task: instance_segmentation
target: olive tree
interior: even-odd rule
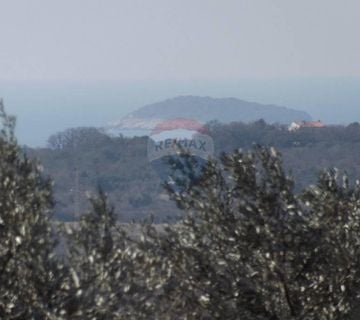
[[[171,320],[175,319],[308,320],[347,320],[359,304],[360,284],[360,183],[351,184],[346,176],[340,178],[335,170],[324,171],[315,186],[310,186],[301,192],[295,192],[294,180],[284,171],[280,154],[272,148],[256,147],[249,151],[238,150],[207,163],[200,174],[189,156],[170,162],[175,169],[173,177],[165,186],[170,196],[184,212],[183,218],[175,224],[159,226],[149,223],[135,226],[119,224],[114,210],[108,203],[105,195],[101,190],[98,197],[91,200],[92,210],[82,215],[78,222],[64,225],[64,232],[59,235],[65,249],[60,254],[57,250],[57,230],[51,216],[53,203],[50,179],[44,178],[40,165],[26,157],[19,147],[14,135],[14,118],[6,115],[0,101],[0,114],[3,124],[0,134],[0,319],[64,320],[69,319],[121,319]]]
[[[158,243],[151,241],[159,236],[156,230],[149,222],[142,225],[129,225],[123,226],[117,223],[116,215],[113,208],[109,205],[105,194],[100,190],[98,197],[90,199],[92,206],[92,210],[82,216],[77,224],[65,225],[65,231],[67,242],[70,276],[71,306],[67,311],[67,316],[72,319],[161,319],[162,314],[156,300],[160,292],[161,285],[164,281],[162,274],[166,273],[167,269],[158,253]]]
[[[5,113],[2,101],[0,101],[0,117],[3,124],[0,134],[0,319],[51,319],[60,314],[62,305],[61,301],[62,293],[61,287],[63,268],[61,263],[54,255],[56,240],[53,234],[53,229],[50,219],[53,202],[50,181],[42,176],[41,167],[38,163],[31,161],[23,154],[18,145],[14,133],[15,119]]]
[[[360,229],[360,186],[350,187],[346,175],[340,183],[335,170],[323,173],[317,184],[308,188],[300,194],[295,194],[293,181],[284,171],[279,153],[272,149],[257,147],[249,152],[236,151],[222,157],[221,161],[210,161],[204,170],[202,178],[189,185],[185,191],[181,192],[167,184],[171,196],[186,213],[185,218],[176,226],[169,228],[164,236],[163,245],[177,285],[168,297],[175,304],[178,314],[187,319],[325,319],[348,319],[350,311],[359,303]]]

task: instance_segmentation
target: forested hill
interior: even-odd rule
[[[113,123],[107,129],[125,134],[129,131],[140,130],[144,133],[152,128],[159,121],[178,118],[184,118],[196,120],[202,123],[206,123],[215,119],[223,123],[229,123],[235,121],[240,121],[246,123],[262,119],[269,123],[289,124],[294,121],[311,120],[311,116],[306,112],[275,105],[266,105],[258,103],[246,101],[235,98],[219,98],[192,96],[180,96],[144,106]]]
[[[172,203],[168,201],[162,190],[160,179],[149,163],[147,157],[147,137],[126,138],[122,137],[110,137],[93,128],[76,128],[52,136],[49,140],[49,147],[40,149],[25,149],[29,155],[40,159],[44,166],[45,172],[53,177],[56,203],[56,218],[64,220],[74,219],[74,212],[85,209],[89,205],[85,195],[94,192],[97,186],[101,186],[109,195],[110,199],[117,209],[121,220],[126,221],[143,218],[151,214],[159,221],[176,216],[177,212]],[[248,124],[235,122],[226,125],[215,122],[208,123],[209,130],[213,138],[217,154],[239,148],[248,149],[255,143],[262,145],[273,146],[277,148],[282,152],[285,166],[293,175],[298,183],[297,187],[315,182],[313,177],[324,168],[337,167],[340,171],[346,169],[350,176],[360,178],[360,126],[358,122],[347,126],[331,126],[319,129],[311,128],[306,128],[293,132],[289,132],[286,126],[276,125],[268,125],[263,120]]]

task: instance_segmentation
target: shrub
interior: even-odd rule
[[[39,164],[28,160],[18,147],[13,131],[15,121],[0,109],[3,125],[0,138],[0,319],[147,319],[174,319],[331,320],[347,319],[359,304],[360,214],[360,190],[359,183],[352,187],[346,176],[339,178],[335,170],[326,171],[320,177],[317,184],[298,193],[294,192],[294,182],[284,171],[279,153],[273,149],[257,147],[248,152],[237,151],[208,162],[202,175],[192,172],[191,165],[176,166],[176,160],[172,164],[182,172],[174,172],[174,180],[182,186],[166,185],[170,196],[184,212],[184,218],[176,224],[163,226],[146,223],[142,225],[118,225],[114,211],[101,190],[97,199],[91,199],[92,210],[82,216],[78,224],[64,224],[60,239],[63,251],[58,251],[55,229],[51,217],[53,201],[50,181],[42,176]]]

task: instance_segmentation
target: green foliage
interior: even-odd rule
[[[89,208],[86,196],[87,191],[94,192],[99,185],[107,193],[110,200],[122,213],[121,220],[127,223],[133,219],[141,220],[145,218],[149,212],[154,213],[156,221],[165,221],[171,212],[173,217],[179,215],[172,203],[162,197],[159,177],[154,171],[147,158],[147,137],[126,138],[122,137],[110,138],[95,128],[75,128],[56,134],[49,140],[62,141],[61,143],[50,143],[51,148],[37,149],[27,149],[28,156],[40,159],[44,166],[44,171],[54,179],[55,215],[58,220],[75,221],[73,213],[78,206],[83,211]],[[274,147],[282,153],[285,168],[291,170],[296,182],[296,190],[300,190],[308,185],[316,182],[316,178],[323,168],[336,167],[342,171],[346,170],[350,176],[360,177],[360,126],[357,122],[346,126],[331,126],[319,129],[307,128],[290,133],[285,126],[266,124],[263,120],[248,124],[234,122],[226,125],[215,122],[208,123],[208,128],[214,141],[217,156],[223,152],[231,152],[235,149],[251,150],[254,143],[265,146]],[[138,201],[144,196],[148,196],[152,201]]]
[[[307,188],[300,196],[295,195],[293,181],[284,174],[279,155],[275,150],[257,147],[253,152],[237,152],[223,156],[221,163],[210,162],[205,172],[203,180],[190,187],[184,194],[168,188],[180,207],[189,213],[173,234],[171,247],[174,254],[172,258],[179,262],[177,278],[187,285],[182,289],[188,297],[186,310],[193,310],[196,319],[349,319],[349,313],[359,301],[359,277],[360,233],[359,188],[351,189],[345,176],[343,184],[339,184],[336,175],[332,172],[324,173],[316,186]]]
[[[48,144],[49,148],[57,150],[70,150],[88,148],[95,147],[99,145],[103,144],[110,140],[110,138],[100,132],[96,128],[88,127],[82,127],[78,128],[71,128],[61,132],[51,135],[48,140]]]
[[[90,209],[89,203],[86,194],[90,193],[95,194],[98,187],[102,188],[107,194],[112,203],[123,213],[121,217],[124,221],[129,222],[139,214],[142,220],[147,213],[143,214],[155,198],[153,211],[161,208],[164,201],[159,201],[157,198],[160,187],[160,180],[151,167],[146,156],[147,144],[146,138],[110,138],[94,128],[79,128],[69,130],[55,135],[49,140],[58,139],[67,141],[66,137],[70,136],[70,141],[76,140],[74,143],[61,143],[59,147],[52,143],[52,148],[27,150],[31,157],[40,159],[44,166],[44,172],[54,179],[55,216],[58,220],[67,221],[74,221],[79,217],[74,217],[74,212],[79,207],[81,212]]]
[[[58,312],[62,304],[57,302],[61,296],[62,265],[55,259],[54,251],[56,243],[52,234],[53,229],[50,223],[50,211],[52,207],[52,195],[49,180],[42,178],[40,165],[31,161],[21,153],[20,149],[17,145],[13,130],[14,129],[15,119],[6,115],[1,100],[0,105],[0,116],[4,125],[0,135],[0,285],[0,319],[51,319],[53,314]],[[55,308],[51,311],[53,303]]]
[[[157,306],[156,299],[160,285],[163,281],[161,268],[162,264],[162,257],[156,254],[157,246],[150,241],[145,241],[145,233],[156,233],[155,229],[149,225],[144,226],[144,234],[140,237],[130,233],[116,223],[116,217],[112,208],[108,206],[105,194],[101,190],[98,199],[91,199],[93,210],[82,216],[78,225],[65,225],[65,232],[68,243],[69,276],[72,280],[72,287],[69,293],[72,300],[71,307],[66,315],[71,319],[161,319],[163,307]],[[137,232],[141,232],[141,226]]]
[[[1,110],[3,124],[0,143],[0,319],[18,319],[62,320],[71,319],[87,320],[100,319],[156,319],[305,320],[340,320],[349,318],[359,304],[360,292],[360,183],[352,187],[346,176],[340,178],[335,170],[326,171],[320,177],[317,184],[297,193],[293,181],[284,170],[280,154],[274,148],[256,147],[249,151],[238,150],[224,155],[218,160],[209,161],[201,176],[195,180],[191,179],[191,166],[184,165],[182,191],[172,185],[165,185],[169,195],[184,213],[184,218],[175,224],[158,226],[150,222],[142,225],[119,225],[113,208],[109,206],[106,195],[101,190],[98,197],[89,199],[92,207],[77,223],[65,223],[59,231],[51,220],[52,202],[51,182],[43,178],[40,166],[23,155],[13,134],[14,120]],[[62,253],[57,246],[57,234],[63,247]],[[177,181],[182,184],[180,172],[174,172]],[[260,129],[267,126],[263,123],[257,123]]]

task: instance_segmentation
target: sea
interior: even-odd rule
[[[232,97],[267,104],[274,104],[308,112],[314,120],[320,120],[328,124],[348,124],[354,122],[360,122],[360,77],[344,77],[318,78],[270,78],[266,79],[250,78],[228,79],[194,79],[154,81],[150,80],[93,81],[59,80],[31,80],[12,81],[0,80],[0,97],[3,98],[7,113],[17,116],[17,124],[16,133],[20,144],[38,148],[45,147],[50,135],[74,127],[86,127],[90,126],[102,128],[112,122],[145,105],[182,95],[221,97]]]

